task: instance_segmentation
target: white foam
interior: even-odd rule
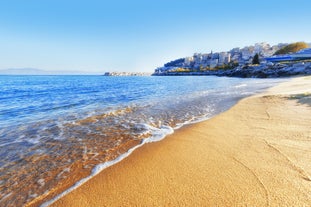
[[[71,187],[65,191],[58,195],[52,199],[42,204],[41,207],[46,207],[50,205],[67,194],[76,189],[83,184],[99,173],[103,170],[121,161],[125,158],[129,156],[133,151],[147,143],[159,141],[165,138],[168,134],[172,134],[174,131],[174,129],[168,126],[163,126],[162,125],[160,129],[150,126],[151,125],[146,125],[153,133],[153,135],[149,138],[144,139],[142,143],[130,149],[125,153],[121,155],[114,160],[105,162],[106,163],[99,164],[94,167],[91,173],[88,177],[84,178],[77,182]]]
[[[246,84],[240,84],[233,87],[237,88],[246,87],[248,85]]]
[[[128,156],[136,149],[143,145],[145,143],[141,143],[143,144],[138,145],[133,148],[132,148],[127,152],[121,155],[114,160],[105,162],[106,163],[99,164],[94,167],[91,173],[88,177],[84,178],[77,182],[71,187],[65,191],[58,195],[52,199],[42,204],[41,207],[46,207],[50,205],[67,194],[76,189],[83,184],[99,173],[103,170],[121,161]]]
[[[152,132],[152,136],[144,140],[144,143],[148,143],[155,142],[159,141],[163,139],[168,135],[174,133],[174,129],[171,127],[163,125],[160,129],[150,126],[148,126],[150,131]]]
[[[40,139],[37,135],[36,138],[30,138],[25,141],[29,142],[27,143],[34,144],[34,145],[40,143]]]
[[[183,123],[179,123],[173,128],[169,126],[163,125],[159,128],[157,128],[147,124],[137,124],[137,127],[139,127],[143,129],[146,129],[146,131],[151,132],[152,136],[143,140],[140,144],[128,150],[126,153],[122,154],[114,160],[105,162],[106,163],[99,164],[94,167],[91,173],[88,177],[84,178],[77,182],[71,187],[65,191],[58,195],[52,199],[42,204],[41,207],[46,207],[50,205],[67,194],[76,189],[83,184],[98,174],[103,170],[121,161],[125,158],[129,156],[133,151],[142,146],[146,143],[150,143],[160,141],[164,139],[167,135],[175,133],[174,132],[174,130],[178,129],[186,125],[201,122],[210,119],[213,115],[214,116],[218,114],[214,114],[211,116],[210,114],[205,116],[195,117]]]

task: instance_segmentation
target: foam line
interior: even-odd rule
[[[171,134],[175,131],[170,127],[166,126],[162,126],[160,130],[158,129],[160,131],[164,133],[157,133],[149,138],[143,140],[142,143],[130,149],[125,153],[121,155],[114,160],[99,164],[94,167],[90,175],[85,178],[84,178],[77,182],[71,187],[55,197],[48,201],[42,204],[41,207],[47,207],[59,199],[76,189],[83,184],[98,174],[103,170],[121,161],[125,158],[129,156],[133,151],[142,146],[146,143],[155,142],[159,141],[165,138],[168,134]]]

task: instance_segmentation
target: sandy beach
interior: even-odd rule
[[[78,188],[52,204],[53,207],[59,206],[90,206],[94,207],[99,206],[311,206],[311,77],[299,77],[271,89],[265,93],[244,99],[229,110],[209,120],[184,127],[159,142],[147,144],[133,152],[130,156],[117,164],[108,168]]]

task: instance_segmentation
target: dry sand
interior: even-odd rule
[[[121,162],[105,170],[80,187],[54,203],[52,207],[59,206],[73,207],[80,206],[224,206],[311,206],[311,103],[310,99],[311,87],[311,77],[300,77],[272,89],[267,93],[244,99],[228,111],[204,122],[184,127],[160,142],[148,144],[138,149],[130,156]],[[289,94],[300,94],[294,96]]]

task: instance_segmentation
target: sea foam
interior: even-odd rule
[[[137,149],[147,143],[150,143],[159,141],[163,139],[168,135],[174,133],[174,129],[168,126],[163,126],[162,125],[160,129],[147,125],[145,125],[145,127],[152,131],[153,135],[150,137],[145,139],[138,145],[128,150],[126,153],[122,154],[115,159],[110,161],[105,162],[97,165],[93,168],[90,175],[82,179],[74,184],[74,185],[55,197],[50,200],[47,201],[40,205],[42,207],[46,207],[58,200],[85,183],[105,169],[117,163],[118,163],[130,155]]]

